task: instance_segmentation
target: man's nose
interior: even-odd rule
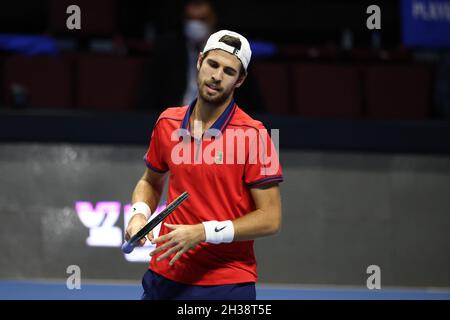
[[[221,70],[217,70],[213,73],[212,78],[213,80],[217,82],[220,82],[222,80],[223,76],[223,71]]]

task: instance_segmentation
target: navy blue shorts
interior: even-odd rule
[[[144,300],[256,300],[255,282],[234,284],[205,286],[197,285],[189,285],[173,281],[162,276],[150,270],[147,270],[142,279],[142,284],[144,291],[142,298]]]

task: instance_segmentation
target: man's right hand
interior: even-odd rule
[[[127,227],[125,235],[125,240],[127,241],[147,224],[147,220],[144,214],[135,214],[130,220]],[[149,241],[153,241],[153,230],[149,232],[146,237],[143,238],[135,245],[140,246],[144,246],[147,237]]]

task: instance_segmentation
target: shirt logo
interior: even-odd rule
[[[222,227],[223,228],[218,229],[217,225],[215,228],[215,232],[219,232],[224,229],[226,228],[226,226]]]

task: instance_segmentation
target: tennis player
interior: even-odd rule
[[[152,232],[146,237],[158,246],[151,254],[150,265],[142,280],[144,291],[142,299],[238,299],[251,300],[256,299],[255,285],[257,273],[253,244],[255,238],[272,235],[279,231],[281,224],[281,204],[279,184],[283,180],[282,171],[274,145],[261,122],[251,118],[234,102],[234,91],[243,84],[251,57],[251,48],[246,38],[235,32],[222,30],[211,35],[198,58],[197,67],[198,96],[190,105],[166,109],[159,117],[154,127],[145,159],[147,169],[137,184],[132,195],[133,215],[127,227],[126,240],[144,226],[159,202],[166,177],[169,176],[168,191],[168,203],[186,190],[191,196],[163,222],[158,238],[154,238]],[[140,245],[146,242],[143,238]]]

